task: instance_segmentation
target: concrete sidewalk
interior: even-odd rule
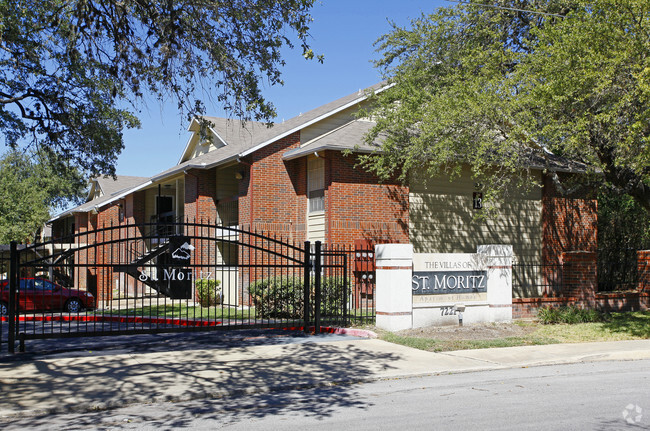
[[[0,417],[34,415],[58,412],[84,411],[111,408],[130,404],[186,400],[283,390],[441,373],[455,373],[485,370],[592,361],[650,359],[650,340],[534,346],[435,353],[422,351],[374,339],[339,336],[330,336],[326,338],[317,337],[294,343],[280,342],[222,348],[200,348],[177,351],[136,352],[126,349],[109,352],[88,352],[31,358],[24,361],[7,361],[0,364]]]

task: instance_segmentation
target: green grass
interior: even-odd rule
[[[241,319],[256,318],[256,312],[254,307],[245,309],[230,307],[221,307],[220,305],[209,307],[193,306],[189,306],[185,304],[171,304],[152,305],[135,308],[111,309],[98,311],[94,314],[101,315],[138,316],[150,317],[185,318],[218,319]],[[374,322],[374,318],[371,316],[372,310],[359,309],[357,310],[350,310],[348,316],[351,321],[351,326],[367,324],[369,321]]]
[[[382,340],[422,350],[436,352],[471,349],[567,343],[645,339],[650,339],[650,312],[619,312],[604,316],[604,321],[570,324],[563,323],[557,324],[543,324],[539,322],[516,322],[512,324],[529,327],[530,333],[522,336],[482,340],[461,339],[453,340],[405,336],[373,328]]]
[[[131,316],[157,317],[176,318],[188,318],[193,319],[197,318],[206,319],[234,319],[255,318],[255,308],[246,309],[216,306],[214,307],[188,306],[184,304],[161,304],[134,308],[116,309],[97,311],[96,314],[108,315]]]
[[[510,337],[486,340],[440,340],[428,338],[402,336],[392,333],[384,333],[379,336],[382,340],[426,351],[437,352],[474,349],[494,348],[501,347],[512,347],[532,345],[555,344],[560,342],[552,338],[530,337]]]

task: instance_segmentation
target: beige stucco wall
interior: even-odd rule
[[[450,182],[448,177],[441,177],[423,184],[422,182],[411,184],[409,199],[410,203],[410,239],[416,253],[438,252],[443,253],[475,253],[477,245],[488,244],[512,244],[515,263],[520,262],[537,264],[541,263],[542,246],[542,192],[540,186],[528,191],[512,192],[505,201],[497,205],[496,216],[489,218],[476,218],[477,211],[472,208],[473,193],[477,190],[468,169],[464,169],[461,177]],[[514,291],[515,296],[538,296],[540,292],[527,291],[523,292]],[[541,172],[536,172],[537,181],[541,179]]]

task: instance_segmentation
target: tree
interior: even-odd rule
[[[637,261],[636,250],[647,250],[650,246],[650,214],[628,195],[618,195],[604,191],[598,195],[598,268],[599,290],[633,289],[636,284]]]
[[[534,184],[527,168],[535,165],[550,168],[560,157],[580,162],[587,172],[580,178],[591,181],[596,180],[617,191],[630,194],[650,212],[648,101],[650,7],[645,0],[502,0],[495,3],[482,0],[462,6],[440,9],[434,14],[413,20],[409,29],[396,27],[377,42],[383,57],[376,63],[394,87],[375,96],[375,107],[371,113],[377,120],[377,125],[367,137],[369,142],[381,142],[383,152],[365,158],[364,164],[382,176],[399,175],[403,180],[422,172],[432,176],[444,171],[457,175],[462,165],[471,165],[473,176],[487,187],[486,198],[496,200],[514,186]],[[554,176],[559,189],[563,190],[562,177]]]
[[[602,173],[605,186],[634,198],[646,211],[650,212],[650,103],[650,4],[644,0],[601,0],[579,2],[580,7],[563,19],[543,28],[534,30],[537,41],[534,54],[527,56],[513,79],[520,84],[521,100],[521,122],[551,149],[559,154],[584,161],[593,171]]]
[[[114,163],[123,146],[122,129],[139,126],[135,110],[137,101],[143,101],[149,92],[162,101],[174,97],[180,110],[189,117],[205,113],[205,103],[195,96],[201,93],[221,104],[235,117],[267,121],[275,116],[274,106],[262,96],[262,83],[281,84],[282,47],[299,43],[306,59],[315,56],[307,43],[312,0],[215,0],[211,1],[109,0],[38,1],[30,0],[0,0],[0,129],[4,132],[6,143],[14,148],[24,142],[69,160],[90,175],[115,173]]]
[[[38,231],[49,217],[49,210],[53,207],[62,207],[70,200],[78,199],[84,187],[84,183],[81,175],[78,170],[69,167],[64,163],[57,163],[53,155],[36,154],[32,156],[16,151],[10,151],[0,159],[0,244],[6,244],[13,240],[21,242],[25,240],[33,239],[34,233]]]

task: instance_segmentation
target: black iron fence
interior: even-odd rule
[[[564,287],[565,281],[562,264],[546,264],[514,263],[513,268],[513,291],[516,296],[523,297],[552,296],[558,296]],[[625,257],[616,261],[599,259],[596,268],[598,285],[597,290],[600,292],[636,290],[638,286],[637,259],[635,250],[629,252]]]
[[[631,249],[615,250],[615,253],[600,249],[598,255],[598,291],[618,291],[633,290],[637,288],[638,284],[638,275],[637,270],[638,266],[636,249]]]
[[[24,351],[26,341],[38,339],[247,328],[287,328],[320,331],[322,326],[345,326],[353,322],[374,319],[374,272],[361,273],[356,255],[362,252],[351,247],[322,246],[318,243],[294,243],[281,237],[205,223],[167,223],[162,231],[158,223],[110,226],[41,244],[34,244],[12,250],[10,263],[14,269],[0,287],[0,305],[6,310],[0,318],[0,340],[11,353],[17,347]],[[366,257],[372,250],[364,250]]]
[[[540,264],[520,262],[512,265],[512,271],[513,295],[521,297],[558,296],[564,285],[564,279],[562,265],[556,264]]]

